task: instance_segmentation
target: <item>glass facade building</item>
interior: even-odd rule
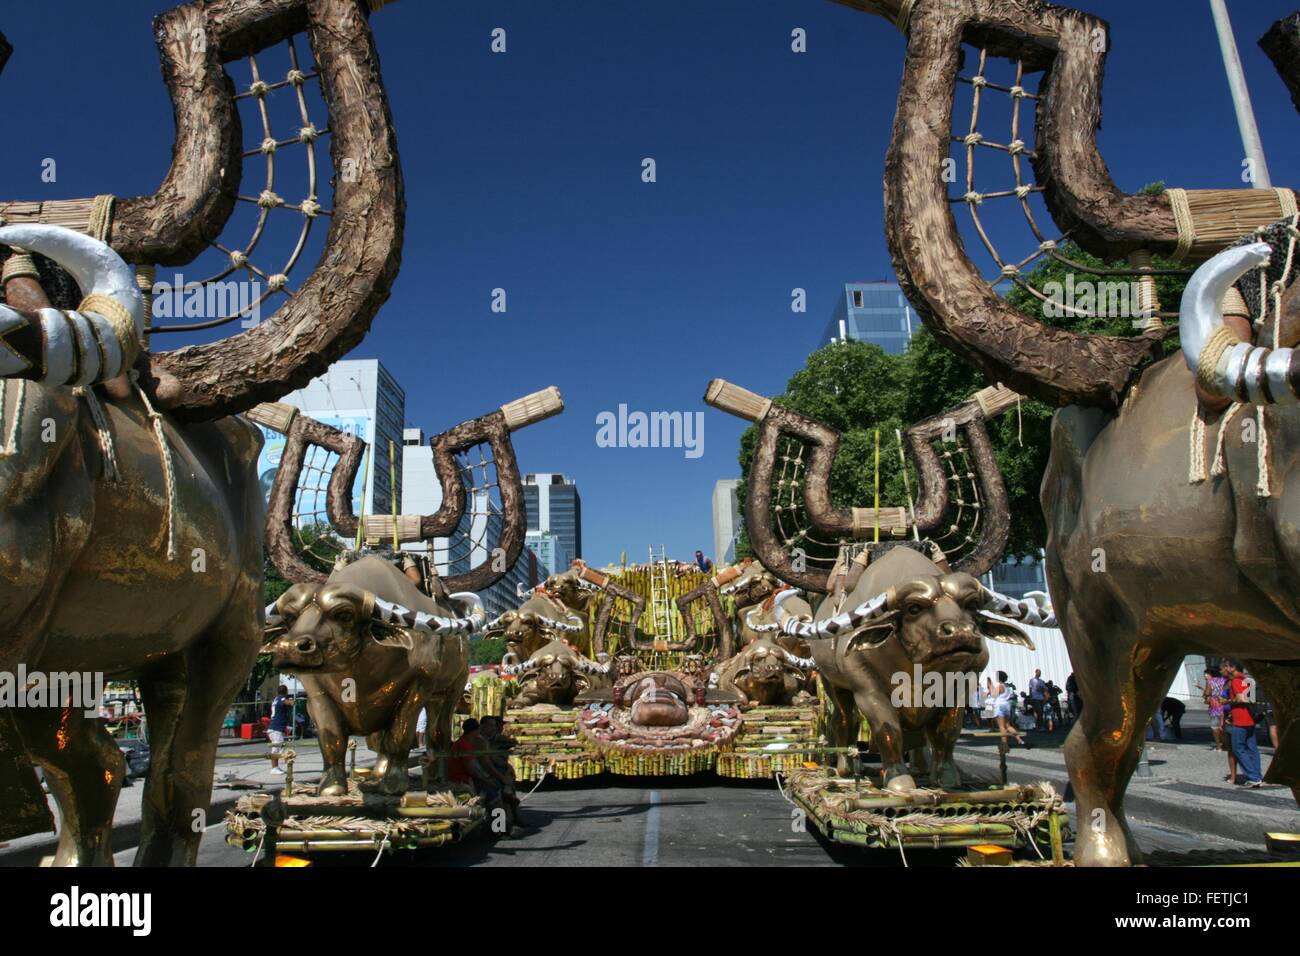
[[[559,537],[569,560],[582,558],[581,500],[575,483],[560,473],[536,473],[524,475],[524,489],[529,531],[551,532]]]
[[[844,287],[818,347],[837,341],[852,340],[862,341],[877,345],[889,354],[902,354],[909,344],[915,318],[906,299],[897,283],[890,281],[848,282]]]

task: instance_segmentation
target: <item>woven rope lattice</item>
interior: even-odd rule
[[[263,158],[262,188],[257,195],[240,194],[237,201],[257,207],[257,218],[243,247],[235,248],[217,239],[208,245],[223,255],[226,265],[204,279],[186,283],[177,291],[188,296],[240,273],[261,287],[256,300],[198,322],[154,326],[153,333],[193,332],[219,327],[255,313],[275,294],[293,295],[288,279],[304,253],[316,218],[332,214],[319,203],[317,141],[329,132],[328,127],[318,128],[312,121],[305,89],[310,82],[318,80],[318,70],[301,68],[295,36],[285,42],[289,67],[283,80],[269,82],[263,79],[263,72],[255,54],[247,58],[252,83],[234,99],[255,103],[259,119],[254,145],[242,151],[245,163],[255,163],[258,156]],[[257,265],[252,259],[265,236],[270,218],[288,212],[302,216],[296,241],[278,269]],[[277,157],[284,151],[304,150],[307,182],[306,195],[295,204],[276,193]],[[268,99],[289,90],[297,103],[298,127],[282,137],[273,131]]]
[[[450,537],[425,541],[436,564],[445,568],[447,574],[462,574],[493,559],[493,549],[498,547],[502,530],[503,514],[496,466],[487,444],[480,444],[457,456],[461,479],[466,495],[466,509],[461,521]],[[338,460],[337,454],[314,444],[308,444],[295,493],[292,515],[293,543],[298,554],[323,570],[328,570],[340,551],[354,546],[333,532],[327,511],[328,484]],[[386,480],[389,467],[385,448],[370,463],[373,474]],[[364,489],[368,500],[374,495],[364,473],[359,473],[354,490]],[[379,548],[391,547],[391,536],[377,541]]]
[[[802,551],[809,569],[829,571],[843,552],[850,559],[866,546],[864,542],[843,538],[828,540],[817,537],[806,509],[804,495],[806,447],[794,437],[782,436],[778,444],[779,467],[771,496],[774,527],[784,548]],[[969,450],[959,434],[956,442],[937,442],[949,486],[949,510],[942,528],[928,536],[955,562],[978,543],[982,508],[977,478],[969,457]],[[915,474],[908,478],[913,488],[918,487]],[[882,530],[881,541],[890,540]]]
[[[1026,101],[1038,101],[1038,93],[1028,88],[1023,62],[1014,63],[1014,79],[1009,85],[995,82],[987,76],[990,57],[986,49],[979,49],[975,75],[958,77],[959,81],[972,87],[972,102],[969,123],[965,129],[954,128],[951,141],[960,146],[965,158],[964,190],[949,194],[949,203],[965,203],[975,231],[997,271],[987,282],[995,288],[1006,282],[1013,282],[1042,303],[1050,302],[1049,297],[1030,283],[1024,274],[1026,269],[1045,257],[1053,258],[1074,270],[1103,276],[1130,277],[1172,274],[1189,275],[1191,270],[1137,268],[1097,268],[1072,260],[1058,250],[1068,239],[1068,234],[1049,235],[1043,231],[1029,201],[1033,194],[1043,192],[1043,187],[1033,182],[1033,166],[1023,161],[1036,159],[1036,152],[1028,145],[1034,141],[1033,110],[1022,113]],[[1020,260],[1010,260],[1000,252],[990,235],[981,209],[987,201],[1011,198],[1017,203],[1038,247]],[[1010,159],[1012,183],[1004,188],[981,192],[977,183],[975,158],[981,149],[1004,153]],[[1011,105],[1009,131],[1005,142],[989,140],[980,129],[985,97],[995,93],[1009,97]],[[1099,318],[1096,307],[1085,310],[1068,303],[1052,303],[1063,312],[1078,318]],[[1176,319],[1178,313],[1155,311],[1154,317]]]

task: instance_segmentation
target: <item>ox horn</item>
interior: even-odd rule
[[[982,609],[989,612],[1030,625],[1049,628],[1057,626],[1056,616],[1049,603],[1048,595],[1042,592],[1027,592],[1023,600],[1015,599],[981,587],[983,599]]]
[[[796,593],[792,590],[783,592],[777,596],[775,603],[777,619],[783,633],[808,640],[830,638],[853,631],[872,621],[882,617],[889,612],[889,606],[894,596],[893,588],[864,602],[853,609],[818,622],[805,622],[783,608],[783,603]]]
[[[135,364],[144,330],[144,303],[132,269],[106,244],[64,227],[41,224],[26,224],[0,228],[0,243],[40,253],[67,270],[79,285],[84,297],[77,311],[63,312],[48,307],[28,314],[0,305],[0,377],[33,379],[49,386],[89,385],[115,378]]]
[[[515,676],[541,668],[542,662],[531,658],[520,663],[502,667],[498,673],[510,676]]]
[[[610,669],[608,664],[602,665],[591,661],[581,657],[578,657],[574,664],[574,669],[582,673],[593,674],[607,675]]]
[[[1273,249],[1266,243],[1256,242],[1229,248],[1215,255],[1196,270],[1184,290],[1181,302],[1179,331],[1184,360],[1207,391],[1232,400],[1256,405],[1300,402],[1296,389],[1300,384],[1300,361],[1294,349],[1258,347],[1240,340],[1222,321],[1221,303],[1229,288],[1250,271],[1268,263]]]
[[[757,605],[747,613],[745,623],[750,629],[758,633],[770,632],[780,630],[781,624],[776,622],[764,623],[763,624],[757,623],[753,620],[755,613],[761,610]]]
[[[447,617],[411,610],[400,605],[386,601],[374,595],[368,595],[371,599],[373,618],[387,624],[438,635],[459,634],[473,634],[482,630],[486,622],[486,616],[481,602],[477,595],[470,592],[460,592],[449,596],[452,601],[469,601],[473,606],[469,616],[461,618]]]
[[[800,657],[783,648],[782,649],[786,661],[796,667],[803,670],[812,670],[816,669],[816,664],[815,659]]]
[[[571,615],[574,619],[579,621],[579,623],[570,623],[558,621],[539,614],[536,617],[538,621],[546,627],[564,633],[580,633],[583,627],[576,615]]]

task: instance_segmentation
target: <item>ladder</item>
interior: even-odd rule
[[[649,549],[651,587],[651,605],[653,629],[655,637],[672,641],[674,637],[674,622],[671,606],[668,565],[664,546],[662,545],[657,558],[651,545]]]

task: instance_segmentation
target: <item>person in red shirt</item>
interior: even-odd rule
[[[453,782],[470,784],[484,779],[486,775],[479,765],[477,756],[473,755],[475,751],[484,749],[479,734],[479,723],[476,719],[470,718],[463,722],[461,736],[451,746],[451,755],[448,760],[447,777]]]
[[[1245,778],[1247,787],[1258,790],[1262,785],[1260,756],[1256,739],[1256,722],[1253,709],[1254,684],[1246,675],[1239,660],[1231,659],[1224,662],[1230,677],[1229,701],[1230,711],[1228,720],[1231,736],[1231,749]]]

